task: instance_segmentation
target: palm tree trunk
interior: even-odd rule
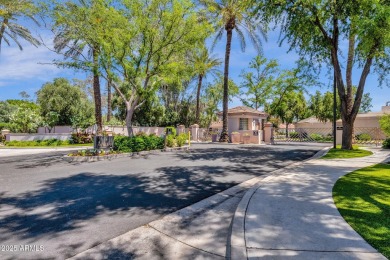
[[[93,59],[93,89],[94,93],[95,113],[95,118],[97,126],[97,134],[101,134],[102,132],[102,120],[101,101],[100,82],[99,78],[98,67],[98,52],[97,48],[94,47],[92,51]]]
[[[112,103],[111,86],[111,82],[109,79],[107,82],[107,122],[110,122],[111,120],[112,112],[112,108],[111,101]]]
[[[228,133],[228,93],[229,88],[228,84],[229,78],[228,72],[229,74],[229,63],[231,47],[232,35],[232,29],[234,29],[227,26],[226,25],[227,37],[226,48],[225,52],[225,56],[224,77],[224,83],[223,88],[224,86],[223,95],[223,126],[220,138],[220,142],[228,142],[229,138]]]
[[[201,74],[199,74],[198,79],[197,98],[196,96],[196,118],[195,123],[198,124],[199,124],[200,118],[200,95],[202,83],[203,75]]]

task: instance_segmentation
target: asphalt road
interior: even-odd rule
[[[62,160],[63,152],[6,157],[0,158],[0,259],[62,259],[67,258],[110,239],[212,195],[251,178],[263,175],[298,161],[306,159],[312,156],[323,147],[315,145],[292,146],[284,145],[271,146],[217,145],[197,144],[190,151],[177,153],[167,152],[134,159],[125,158],[89,163],[68,163]],[[3,252],[8,248],[17,252]]]

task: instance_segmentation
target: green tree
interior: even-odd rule
[[[196,55],[195,53],[194,62],[195,72],[197,75],[198,80],[196,100],[196,116],[195,123],[199,124],[200,116],[200,100],[202,84],[203,78],[207,76],[208,73],[217,73],[218,70],[215,67],[219,66],[221,63],[219,59],[214,57],[210,55],[208,49],[204,47],[199,50],[198,49]]]
[[[138,0],[135,1],[123,1],[123,10],[119,13],[110,13],[111,23],[105,30],[105,36],[103,45],[105,53],[104,66],[107,70],[107,77],[113,79],[112,85],[124,102],[126,109],[126,124],[129,135],[133,135],[132,126],[134,112],[146,101],[145,97],[157,91],[165,80],[175,81],[187,66],[185,58],[189,50],[201,46],[211,30],[205,21],[201,21],[196,13],[195,7],[189,0],[154,0],[150,1]],[[124,92],[118,82],[122,82],[125,90]]]
[[[32,102],[23,100],[7,100],[6,102],[15,107],[9,116],[10,130],[17,133],[29,133],[36,132],[37,128],[42,124],[42,119],[40,115],[40,109],[38,105]]]
[[[97,132],[101,134],[102,128],[102,108],[101,99],[100,76],[100,68],[99,59],[101,51],[101,36],[99,33],[105,29],[107,17],[109,17],[109,12],[113,10],[109,5],[109,1],[99,0],[80,0],[79,4],[69,1],[57,4],[53,12],[53,18],[55,22],[53,28],[55,33],[54,46],[57,53],[63,54],[65,61],[55,61],[58,66],[70,67],[92,72],[93,78],[93,92],[95,108],[95,121],[97,125]]]
[[[379,122],[380,124],[380,126],[384,133],[389,137],[390,135],[390,114],[385,114],[387,115],[382,116]]]
[[[234,30],[236,32],[240,40],[242,52],[244,51],[246,46],[245,37],[245,31],[258,51],[261,52],[261,40],[259,35],[262,35],[265,39],[265,26],[251,16],[252,12],[252,1],[246,0],[222,0],[218,1],[204,0],[200,0],[200,3],[207,8],[206,12],[211,19],[217,32],[215,40],[220,40],[226,30],[226,40],[225,57],[224,72],[223,121],[223,127],[220,140],[222,142],[228,142],[228,124],[227,119],[228,103],[229,93],[228,95],[229,86],[228,88],[229,78],[229,65],[232,39]]]
[[[342,149],[352,149],[353,125],[360,107],[367,76],[372,68],[377,72],[381,83],[388,83],[388,77],[390,70],[390,5],[388,1],[369,0],[365,1],[326,1],[316,0],[312,1],[300,0],[269,0],[257,1],[259,15],[263,18],[270,18],[275,22],[281,24],[282,35],[281,39],[287,41],[293,49],[297,50],[301,57],[309,60],[314,68],[324,63],[330,66],[333,70],[339,96],[341,109],[341,117],[343,126]],[[354,67],[360,69],[360,75],[355,96],[353,93],[352,72]],[[348,47],[345,51],[341,49],[341,41],[346,42]],[[345,68],[345,82],[342,75]]]
[[[299,91],[291,91],[284,93],[284,95],[279,98],[277,98],[271,103],[267,112],[271,115],[275,116],[281,119],[282,122],[286,124],[286,136],[288,136],[288,125],[294,122],[304,118],[306,114],[307,106],[303,91],[301,90]]]
[[[309,108],[314,116],[320,121],[323,122],[329,122],[327,121],[333,122],[333,93],[328,91],[322,95],[320,91],[316,91],[316,93],[315,94],[310,96],[310,103]],[[336,117],[336,119],[340,119],[340,102],[337,102]]]
[[[28,19],[34,22],[39,25],[37,21],[33,16],[37,14],[38,8],[34,5],[34,1],[30,0],[2,0],[0,3],[0,49],[1,51],[2,42],[5,42],[9,47],[12,40],[18,46],[21,51],[23,48],[19,38],[23,39],[36,47],[40,45],[40,41],[33,36],[32,35],[29,29],[16,22],[21,19]]]
[[[241,94],[246,97],[241,99],[244,105],[255,108],[256,110],[260,107],[264,107],[267,101],[271,96],[275,86],[276,74],[278,71],[278,64],[276,60],[272,60],[268,61],[265,57],[257,56],[250,62],[249,67],[252,71],[249,72],[243,71],[240,76],[243,80],[241,87],[247,90]]]
[[[371,108],[373,107],[372,103],[372,99],[370,95],[370,93],[364,93],[362,97],[361,103],[359,111],[359,113],[366,113],[371,112]]]
[[[72,125],[72,118],[76,116],[80,117],[81,112],[89,115],[91,110],[93,110],[93,105],[91,101],[89,101],[85,94],[78,86],[73,86],[66,78],[56,78],[53,82],[49,82],[43,85],[41,89],[37,93],[37,102],[41,109],[41,114],[45,121],[46,125],[50,127],[56,125]],[[87,116],[88,120],[87,121],[90,125],[91,121]]]
[[[203,98],[203,102],[205,105],[204,112],[202,115],[202,126],[209,128],[211,123],[217,119],[217,112],[219,112],[219,108],[223,100],[223,87],[224,87],[222,74],[219,78],[215,79],[213,83],[207,88],[205,94]],[[229,92],[228,90],[229,95],[228,100],[231,101],[235,97],[239,96],[239,86],[231,79],[229,79]]]

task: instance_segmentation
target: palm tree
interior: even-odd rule
[[[220,142],[228,142],[228,136],[227,122],[228,100],[229,64],[230,57],[231,45],[233,35],[233,31],[235,31],[239,37],[242,51],[245,51],[246,44],[244,31],[251,40],[255,48],[261,53],[262,45],[260,34],[266,40],[265,27],[263,26],[252,17],[251,12],[253,1],[243,0],[221,0],[217,1],[207,0],[200,0],[200,3],[207,8],[207,15],[211,18],[217,32],[214,42],[215,46],[216,41],[220,40],[225,30],[227,35],[225,53],[224,76],[223,110],[223,127],[220,139]]]
[[[34,15],[36,11],[35,7],[32,1],[27,1],[3,0],[0,4],[0,51],[3,40],[9,47],[12,41],[17,44],[20,50],[24,50],[19,40],[20,37],[36,47],[40,45],[40,41],[32,36],[31,32],[26,28],[21,25],[16,23],[18,17],[26,17],[34,21],[38,25],[40,24],[35,20]]]
[[[217,73],[218,70],[214,68],[220,65],[221,61],[217,58],[210,56],[210,54],[207,48],[201,48],[196,54],[194,58],[194,65],[195,69],[198,79],[197,93],[196,100],[196,118],[195,122],[199,125],[200,115],[200,96],[202,85],[203,78],[205,78],[206,77],[208,73]]]
[[[81,5],[79,5],[68,3],[57,8],[57,18],[55,30],[54,47],[56,52],[64,55],[65,60],[70,58],[71,62],[58,62],[58,64],[65,66],[74,67],[77,69],[82,69],[93,72],[93,92],[95,107],[95,119],[97,126],[97,133],[102,133],[102,127],[101,90],[100,88],[99,65],[100,45],[93,32],[96,25],[93,21],[97,19],[95,16],[97,12],[95,7],[99,7],[96,2],[92,1],[92,2],[81,1]],[[89,16],[85,15],[85,10],[89,11]]]

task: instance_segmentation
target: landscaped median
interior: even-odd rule
[[[90,162],[123,157],[134,157],[145,156],[149,154],[169,149],[181,149],[186,142],[187,138],[187,134],[181,134],[177,136],[174,134],[164,137],[160,137],[154,134],[148,135],[144,133],[138,133],[137,135],[132,137],[122,136],[114,136],[114,143],[112,149],[105,150],[101,149],[93,149],[81,150],[67,155],[63,158],[69,162],[76,161],[86,161]]]
[[[372,152],[368,150],[360,149],[358,146],[354,145],[352,150],[347,150],[341,149],[341,146],[338,146],[335,148],[330,149],[327,154],[322,157],[322,159],[339,159],[356,158],[369,156],[373,154]]]
[[[386,257],[390,259],[390,164],[379,164],[355,171],[344,176],[338,180],[333,188],[333,197],[336,205],[340,213],[351,226],[356,231],[372,246]]]

